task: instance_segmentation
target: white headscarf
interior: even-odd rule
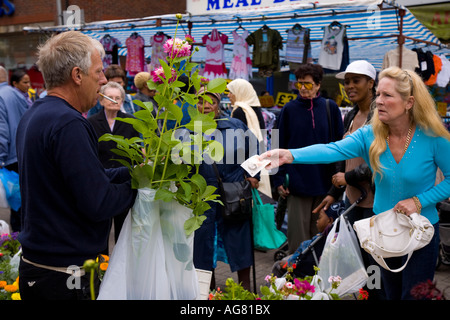
[[[254,133],[260,143],[260,147],[262,145],[263,137],[259,123],[258,117],[252,107],[260,107],[261,105],[258,97],[252,85],[247,80],[241,79],[235,79],[228,84],[227,87],[231,93],[235,95],[236,100],[233,106],[232,113],[236,110],[237,107],[241,107],[245,114],[248,128]],[[268,171],[264,168],[261,172],[258,190],[270,197],[272,197],[271,186]]]
[[[256,114],[252,107],[257,107],[261,106],[259,99],[251,83],[246,80],[242,79],[235,79],[226,86],[235,97],[236,101],[233,106],[231,114],[233,115],[234,111],[239,107],[241,107],[245,114],[247,122],[248,127],[257,138],[260,143],[263,139],[257,115]]]

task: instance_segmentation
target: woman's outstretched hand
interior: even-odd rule
[[[260,161],[269,160],[270,160],[270,162],[266,167],[268,170],[276,168],[284,164],[292,163],[294,159],[290,151],[286,149],[273,149],[275,150],[271,150],[264,153],[259,156],[260,160]]]

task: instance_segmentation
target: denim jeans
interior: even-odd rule
[[[401,272],[395,273],[381,267],[382,282],[384,286],[386,297],[389,300],[412,300],[413,298],[410,293],[411,289],[418,284],[429,280],[433,281],[438,256],[439,244],[439,223],[435,223],[434,228],[435,232],[433,237],[429,244],[413,253],[406,267]],[[388,266],[392,269],[401,267],[405,263],[407,256],[399,257],[385,259]]]

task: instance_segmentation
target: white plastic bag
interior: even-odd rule
[[[368,277],[361,255],[359,245],[355,233],[343,216],[337,219],[327,237],[324,249],[320,258],[318,275],[323,281],[324,291],[330,293],[331,285],[327,280],[332,276],[339,276],[343,279],[337,289],[333,289],[331,293],[335,293],[340,296],[356,292],[366,284]],[[339,233],[336,229],[339,223]]]
[[[109,265],[102,282],[98,298],[100,300],[145,300],[162,299],[166,300],[179,299],[193,300],[198,296],[198,279],[193,264],[193,235],[186,237],[184,230],[184,223],[193,212],[174,201],[170,202],[154,201],[156,191],[151,189],[139,189],[137,198],[133,207],[125,220],[117,242],[111,255]]]
[[[0,235],[5,234],[10,234],[10,228],[7,222],[3,220],[0,220]]]

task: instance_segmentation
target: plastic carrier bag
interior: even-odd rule
[[[3,167],[4,168],[0,168],[0,180],[1,184],[0,189],[0,207],[5,208],[9,207],[16,211],[21,207],[21,199],[19,183],[19,177],[18,173],[9,170]]]
[[[327,237],[325,245],[320,259],[318,276],[324,280],[324,291],[330,292],[331,288],[331,283],[327,282],[330,276],[339,276],[343,279],[338,288],[332,291],[340,296],[351,293],[355,293],[366,284],[368,277],[362,258],[359,245],[355,234],[350,225],[344,217],[340,216],[335,222]],[[339,232],[337,232],[337,226],[339,223]]]
[[[146,188],[138,190],[138,195],[133,207],[125,220],[117,242],[111,255],[109,265],[101,284],[98,300],[169,300],[180,299],[189,300],[196,299],[199,293],[197,276],[193,263],[193,234],[187,238],[184,229],[184,223],[192,214],[192,210],[175,202],[154,201],[156,190]]]
[[[274,206],[270,204],[263,204],[257,189],[252,188],[253,200],[252,214],[253,224],[253,229],[254,247],[258,249],[266,250],[278,248],[287,240],[285,234],[276,228],[275,220],[274,216],[275,212]]]

